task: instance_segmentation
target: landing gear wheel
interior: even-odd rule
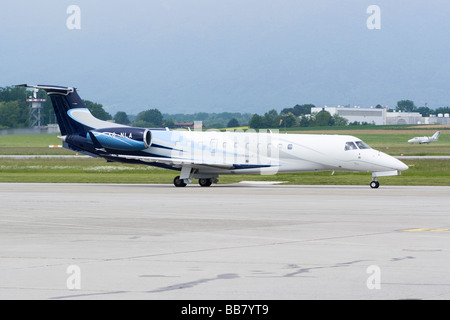
[[[174,182],[175,187],[185,187],[187,185],[181,178],[180,180],[180,176],[176,176],[174,179],[173,184]]]
[[[200,186],[204,187],[208,187],[211,186],[212,182],[212,179],[201,178],[200,180],[199,178],[199,182]]]
[[[373,188],[378,188],[380,184],[379,183],[378,181],[373,181],[370,183],[370,187]]]

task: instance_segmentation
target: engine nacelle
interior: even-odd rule
[[[151,132],[149,129],[129,127],[118,127],[112,128],[99,129],[90,131],[88,137],[86,137],[92,139],[95,146],[97,141],[103,148],[127,151],[141,151],[150,147],[152,138]]]

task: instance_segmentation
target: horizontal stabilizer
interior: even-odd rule
[[[50,93],[60,94],[64,94],[66,95],[70,93],[74,92],[74,88],[72,87],[55,86],[51,85],[35,85],[19,84],[21,85],[17,85],[17,87],[23,87],[36,89],[40,89],[45,90],[47,93],[52,94]]]

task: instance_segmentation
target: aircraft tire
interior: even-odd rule
[[[181,178],[180,180],[180,176],[176,176],[174,179],[173,184],[174,182],[175,187],[185,187],[187,185]]]
[[[373,181],[370,183],[370,187],[373,188],[378,188],[380,184],[379,183],[378,181]]]
[[[207,187],[211,186],[212,182],[212,179],[201,178],[200,180],[199,178],[199,185],[203,187]]]

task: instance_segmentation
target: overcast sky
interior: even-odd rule
[[[263,113],[273,108],[279,110],[299,104],[312,103],[317,106],[356,105],[368,107],[378,104],[395,106],[397,100],[410,99],[418,106],[426,104],[432,108],[450,105],[450,1],[446,0],[332,0],[137,0],[117,1],[95,0],[41,0],[2,0],[0,7],[0,88],[22,83],[35,84],[50,84],[77,87],[82,98],[102,103],[111,115],[120,110],[132,114],[150,108],[158,108],[162,113],[227,112]],[[366,11],[371,4],[380,7],[380,20]],[[368,29],[367,20],[379,23],[380,29]],[[77,5],[80,10],[79,16],[73,11],[66,12],[70,5]]]

